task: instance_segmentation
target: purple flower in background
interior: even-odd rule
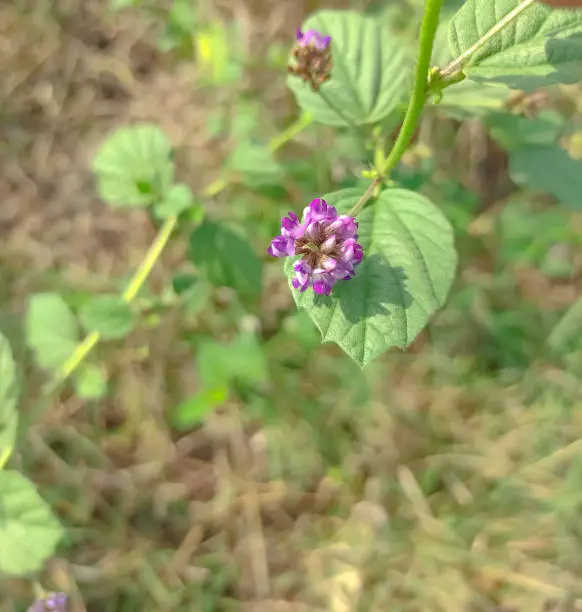
[[[288,66],[289,73],[301,78],[304,82],[309,84],[314,92],[318,92],[322,84],[330,79],[333,66],[331,47],[331,36],[322,34],[316,30],[308,29],[305,33],[298,29],[296,36],[296,42],[293,49],[293,56],[296,62],[295,65]]]
[[[295,276],[292,282],[293,286],[303,292],[311,286],[317,294],[330,295],[332,288],[337,281],[351,279],[355,273],[354,268],[362,261],[363,255],[362,247],[357,241],[358,237],[357,233],[358,223],[354,218],[346,215],[338,215],[336,208],[327,204],[324,199],[318,198],[312,201],[309,206],[304,209],[302,222],[293,212],[282,218],[281,235],[274,238],[267,251],[273,257],[303,256],[294,264]]]
[[[329,47],[331,40],[331,36],[326,36],[316,30],[311,30],[311,29],[304,33],[298,28],[296,37],[298,46],[301,47],[312,47],[320,51],[324,51]]]
[[[30,606],[27,612],[46,612],[50,611],[55,612],[67,612],[67,595],[64,593],[52,593],[46,597],[39,599]]]

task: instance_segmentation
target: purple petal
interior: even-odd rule
[[[272,241],[270,245],[267,250],[268,254],[274,257],[279,257],[295,256],[295,242],[293,238],[282,236],[276,236]]]
[[[297,32],[297,40],[301,46],[305,47],[310,45],[319,51],[324,51],[329,45],[331,41],[331,36],[326,36],[319,32],[319,31],[311,29],[304,33],[299,30]]]
[[[313,282],[313,289],[316,294],[324,295],[329,296],[331,292],[332,285],[322,279]]]

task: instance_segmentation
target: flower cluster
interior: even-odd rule
[[[295,276],[292,282],[293,286],[303,292],[310,287],[318,294],[329,295],[334,284],[340,280],[348,280],[356,274],[354,269],[361,261],[363,257],[362,247],[357,241],[358,237],[357,233],[358,223],[354,218],[346,215],[338,215],[336,208],[327,204],[322,198],[316,198],[304,210],[302,222],[292,211],[282,219],[281,235],[274,238],[267,252],[274,257],[303,256],[294,264]]]
[[[60,592],[58,593],[53,593],[36,601],[28,608],[27,612],[46,612],[50,611],[55,612],[67,612],[67,594]]]
[[[305,82],[310,84],[313,91],[317,92],[322,84],[330,79],[332,67],[331,44],[331,36],[326,36],[315,30],[309,30],[304,33],[299,30],[297,32],[297,40],[293,50],[293,56],[296,61],[296,65],[288,67],[289,72],[299,77]]]

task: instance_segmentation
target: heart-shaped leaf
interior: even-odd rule
[[[426,198],[418,193],[401,189],[391,189],[384,192],[359,214],[359,239],[364,251],[364,259],[358,267],[354,279],[336,284],[329,297],[317,295],[310,289],[302,294],[291,286],[293,260],[287,260],[286,271],[297,307],[307,310],[320,331],[324,342],[335,342],[362,367],[391,347],[404,348],[411,344],[421,330],[425,327],[433,313],[444,304],[454,278],[457,260],[452,227],[442,213]],[[362,195],[362,189],[352,188],[325,195],[324,199],[343,213],[349,211]]]
[[[37,571],[42,568],[42,564],[52,555],[63,534],[62,527],[53,514],[49,506],[38,494],[33,484],[17,471],[0,471],[0,551],[0,572],[15,575],[21,575]]]
[[[449,32],[449,40],[452,52],[457,57],[469,50],[485,36],[491,34],[487,41],[473,53],[463,70],[468,77],[476,80],[501,82],[515,89],[530,90],[553,83],[576,83],[582,80],[582,10],[553,9],[533,0],[467,0],[451,21]],[[502,20],[509,20],[506,26],[495,29]]]
[[[321,87],[321,93],[313,93],[310,86],[291,74],[288,79],[288,84],[301,108],[312,113],[316,121],[329,125],[340,126],[373,124],[387,117],[399,104],[409,89],[411,66],[410,56],[401,41],[377,20],[355,12],[323,10],[309,17],[303,25],[302,30],[314,29],[330,36],[333,64],[331,79]]]
[[[99,196],[113,206],[126,207],[147,206],[166,195],[170,188],[174,176],[173,152],[171,144],[163,132],[154,125],[143,124],[120,128],[112,134],[99,150],[93,162],[93,170],[97,177]]]
[[[71,355],[75,349],[79,338],[78,326],[74,315],[66,303],[60,295],[52,293],[34,294],[29,300],[28,310],[26,316],[26,335],[28,345],[33,349],[38,365],[43,368],[51,370],[58,369]]]

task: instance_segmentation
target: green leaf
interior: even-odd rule
[[[5,336],[0,333],[0,456],[8,449],[10,452],[14,447],[18,421],[17,405],[19,393],[19,388],[17,377],[17,370],[9,343]]]
[[[262,288],[262,263],[251,246],[241,235],[222,222],[206,220],[190,234],[190,259],[214,286],[225,286],[233,288],[240,294],[246,296],[260,295]]]
[[[282,180],[283,174],[283,169],[276,161],[271,151],[265,146],[246,141],[238,145],[233,152],[228,160],[227,164],[230,170],[241,173],[245,182],[252,187],[260,187],[266,185],[278,184]]]
[[[536,146],[530,145],[522,147],[510,152],[509,163],[509,170],[512,180],[517,184],[529,188],[549,193],[563,204],[577,210],[582,209],[582,160],[573,160],[565,150],[557,146]]]
[[[196,395],[177,406],[174,411],[172,419],[172,424],[178,428],[189,428],[194,426],[200,424],[207,415],[214,411],[217,407],[225,402],[228,396],[228,389],[224,386],[214,388],[201,390]]]
[[[186,184],[178,183],[171,187],[165,197],[155,203],[154,206],[155,212],[158,217],[163,219],[180,214],[185,211],[194,206],[194,197],[191,190]]]
[[[92,298],[90,302],[82,309],[80,314],[83,324],[88,331],[96,332],[106,339],[116,339],[123,338],[131,332],[135,323],[133,312],[129,304],[118,295],[100,295]]]
[[[474,53],[463,71],[469,78],[482,81],[499,82],[516,89],[530,90],[555,83],[573,84],[582,80],[582,10],[553,9],[539,2],[530,3],[518,0],[467,0],[452,20],[449,31],[449,41],[453,54],[456,58],[469,49],[504,18],[517,9],[520,4],[524,7],[518,15]]]
[[[388,116],[399,104],[409,89],[411,69],[410,56],[406,48],[390,30],[384,27],[379,21],[356,12],[323,10],[309,17],[303,25],[302,30],[315,29],[331,37],[333,64],[331,79],[321,87],[321,94],[313,92],[310,86],[294,75],[288,76],[288,85],[294,94],[299,105],[305,110],[313,113],[315,120],[328,125],[340,126],[373,124]]]
[[[418,334],[427,324],[432,314],[444,304],[455,275],[457,256],[454,246],[452,227],[444,216],[428,199],[417,193],[401,189],[391,189],[383,192],[373,204],[365,207],[359,216],[359,238],[364,251],[364,259],[358,267],[354,279],[337,283],[329,297],[316,295],[311,289],[301,293],[292,288],[293,262],[290,258],[285,266],[294,299],[298,307],[306,309],[320,331],[324,342],[335,342],[362,367],[391,347],[405,348],[412,343]],[[346,213],[362,195],[362,189],[347,189],[324,196],[327,202]]]
[[[93,170],[97,177],[99,196],[113,206],[128,207],[148,206],[156,200],[164,197],[168,192],[172,184],[174,173],[174,165],[172,159],[173,150],[171,144],[163,132],[154,125],[143,124],[121,128],[114,132],[101,147],[93,161]]]
[[[38,494],[33,484],[17,471],[0,471],[0,548],[3,552],[0,556],[0,572],[11,575],[23,575],[39,571],[47,559],[52,556],[63,534],[63,529],[53,514],[49,506]]]
[[[557,353],[562,353],[570,349],[580,346],[580,331],[582,328],[582,296],[569,308],[553,329],[548,339],[548,343],[551,349]]]
[[[38,365],[43,368],[54,370],[62,366],[74,351],[79,340],[79,333],[76,318],[66,303],[58,294],[50,293],[40,293],[32,296],[29,301],[25,324],[27,343],[34,352]]]
[[[81,365],[74,375],[74,379],[75,392],[80,398],[88,400],[99,399],[103,398],[107,392],[107,378],[103,369],[93,364],[87,363]]]
[[[508,151],[526,145],[550,145],[556,143],[564,127],[564,119],[558,113],[551,111],[546,111],[536,118],[532,119],[522,116],[506,113],[494,113],[487,118],[485,123],[492,138],[503,148]]]

